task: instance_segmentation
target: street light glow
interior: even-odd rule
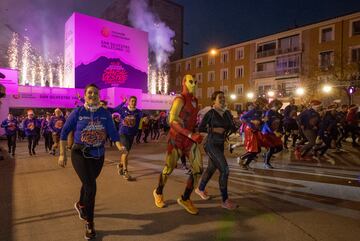
[[[298,87],[295,92],[297,92],[295,93],[299,96],[301,96],[305,94],[305,89],[301,87]]]
[[[275,92],[271,90],[269,90],[267,94],[269,97],[274,97],[275,96]]]
[[[329,93],[330,93],[332,89],[332,86],[328,85],[324,85],[322,90],[324,91],[322,92]]]
[[[217,54],[217,50],[215,49],[211,49],[210,52],[211,55],[214,56]]]
[[[248,94],[246,95],[248,99],[253,99],[254,97],[254,93],[252,92],[248,92],[250,93],[246,93]]]
[[[230,97],[233,101],[234,100],[236,99],[236,95],[235,94],[231,94]]]

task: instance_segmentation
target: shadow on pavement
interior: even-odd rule
[[[0,161],[0,208],[1,212],[0,219],[0,240],[4,240],[11,241],[13,240],[12,233],[12,227],[13,205],[13,185],[15,166],[15,159],[11,158],[5,154],[4,156],[5,159]]]

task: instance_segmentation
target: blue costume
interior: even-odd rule
[[[67,119],[61,133],[60,137],[62,141],[66,141],[69,133],[73,130],[74,136],[74,144],[71,151],[71,158],[73,166],[82,183],[79,201],[74,205],[79,212],[84,210],[84,215],[80,217],[89,223],[92,223],[94,218],[94,211],[96,191],[96,179],[101,172],[104,161],[104,154],[105,150],[104,146],[107,134],[111,139],[113,141],[119,141],[119,136],[112,120],[111,114],[105,108],[98,108],[95,112],[91,112],[82,106],[75,109]]]
[[[11,152],[13,156],[15,155],[16,143],[16,135],[18,128],[18,124],[17,120],[13,118],[12,120],[6,119],[1,123],[1,127],[4,128],[6,133],[8,146],[8,151],[10,154]]]

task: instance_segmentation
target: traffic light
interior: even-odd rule
[[[355,93],[356,89],[356,87],[354,86],[349,86],[347,90],[347,91],[349,95],[353,95]]]

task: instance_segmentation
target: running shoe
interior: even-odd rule
[[[191,200],[189,199],[184,201],[181,197],[177,199],[178,204],[184,208],[187,212],[193,215],[199,214],[198,213],[199,211],[198,210],[193,204]]]
[[[209,200],[211,197],[209,195],[208,196],[206,191],[202,191],[198,188],[196,188],[195,191],[196,194],[200,196],[203,200]]]
[[[131,177],[128,171],[126,170],[124,170],[123,173],[123,178],[126,180],[131,180]]]
[[[79,218],[81,220],[86,220],[85,208],[84,206],[80,206],[79,202],[76,202],[74,205],[75,210],[78,212]]]
[[[224,202],[222,202],[221,207],[225,209],[231,210],[235,210],[238,206],[237,204],[232,201],[228,199]]]
[[[167,205],[164,202],[164,198],[162,194],[158,194],[156,193],[156,189],[154,189],[153,193],[155,204],[156,206],[160,208],[163,208]]]
[[[124,173],[123,166],[120,164],[117,165],[118,170],[118,174],[122,176],[124,175]]]
[[[96,238],[96,232],[94,226],[94,222],[87,222],[85,225],[85,234],[84,238],[87,240],[94,239]]]
[[[264,168],[267,169],[274,169],[274,167],[269,163],[264,163]]]

